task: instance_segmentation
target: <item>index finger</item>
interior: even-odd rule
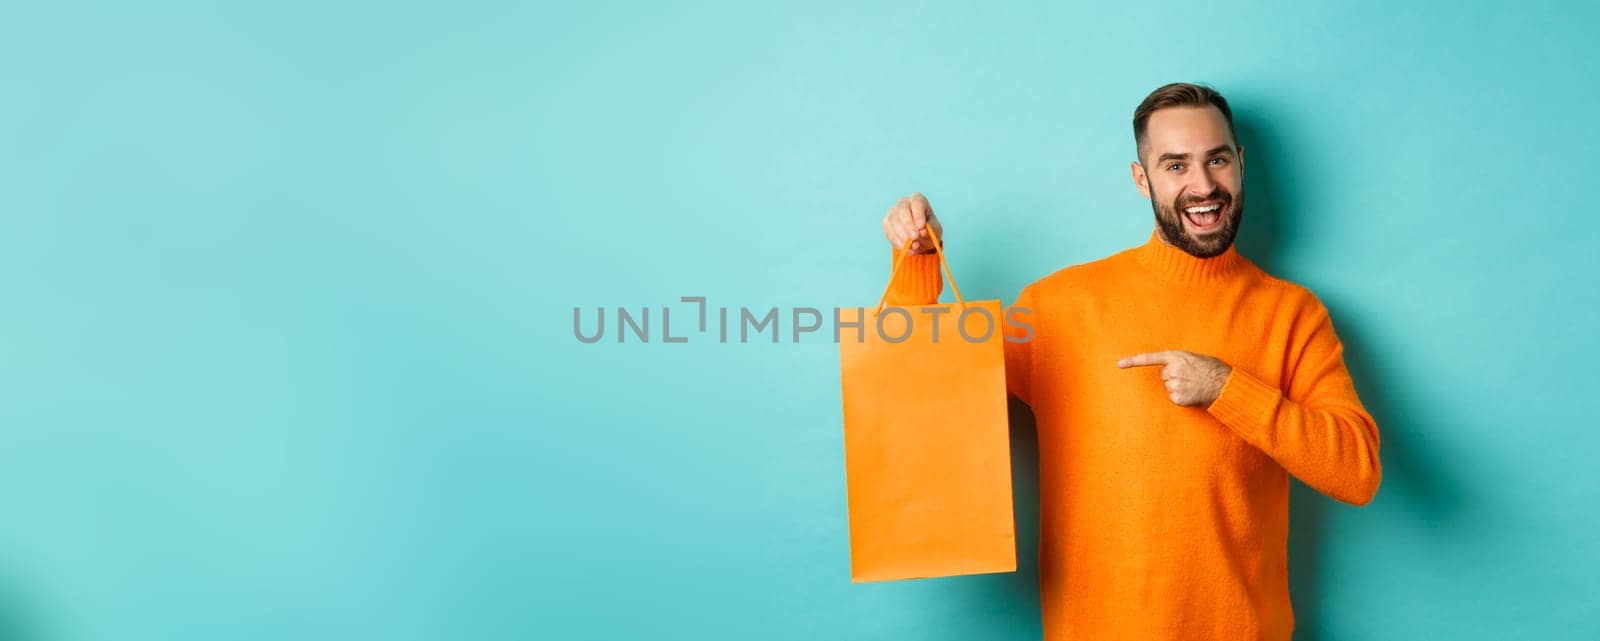
[[[1119,368],[1123,368],[1143,366],[1164,365],[1170,361],[1171,351],[1160,351],[1156,352],[1143,353],[1134,355],[1120,359],[1117,364]]]

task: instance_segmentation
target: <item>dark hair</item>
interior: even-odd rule
[[[1208,105],[1214,106],[1220,111],[1228,125],[1231,136],[1237,141],[1230,107],[1224,97],[1217,91],[1207,86],[1193,83],[1171,83],[1158,88],[1145,97],[1134,112],[1133,125],[1135,139],[1138,152],[1142,161],[1146,140],[1146,132],[1148,121],[1152,113],[1163,108],[1174,107],[1202,107]]]

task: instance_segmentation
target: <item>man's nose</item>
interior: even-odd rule
[[[1189,186],[1189,193],[1192,198],[1197,199],[1202,199],[1211,195],[1215,190],[1217,184],[1207,172],[1201,171]]]

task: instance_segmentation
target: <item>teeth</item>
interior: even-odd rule
[[[1218,209],[1220,205],[1211,205],[1207,206],[1200,206],[1187,208],[1185,211],[1190,214],[1211,212]]]

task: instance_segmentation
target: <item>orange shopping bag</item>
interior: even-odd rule
[[[856,308],[862,322],[856,336],[841,330],[840,351],[852,582],[863,582],[1016,571],[1016,561],[1001,306],[998,300],[967,302],[961,298],[937,237],[931,238],[957,303],[885,308],[887,288],[876,309]],[[909,252],[909,240],[891,274],[891,284]]]

